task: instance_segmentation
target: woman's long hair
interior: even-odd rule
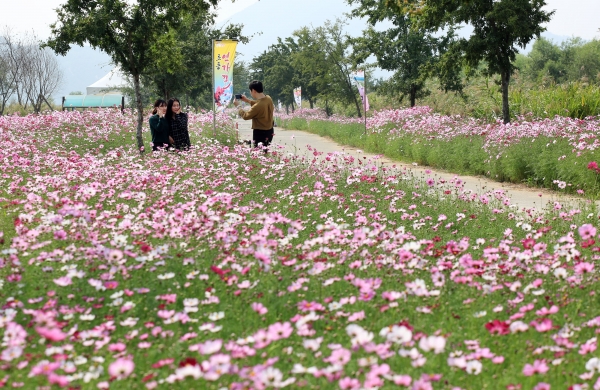
[[[154,115],[157,114],[157,108],[163,106],[163,105],[167,105],[167,103],[166,101],[162,99],[157,99],[159,100],[156,100],[153,107],[154,107],[152,114]]]
[[[174,117],[174,113],[172,107],[174,103],[175,102],[179,103],[181,110],[181,102],[176,98],[172,98],[168,100],[167,107],[166,118],[171,119]]]

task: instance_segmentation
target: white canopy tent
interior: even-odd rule
[[[126,78],[118,68],[114,68],[106,75],[96,82],[86,88],[86,94],[91,95],[111,93],[115,93],[122,94],[120,88],[127,87],[128,84]]]

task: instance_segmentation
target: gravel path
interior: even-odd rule
[[[417,176],[440,178],[448,180],[458,176],[465,182],[465,189],[480,193],[500,189],[506,191],[510,197],[513,205],[517,206],[520,210],[533,208],[540,210],[553,206],[556,201],[560,202],[563,206],[570,205],[575,206],[585,200],[576,197],[566,196],[551,190],[536,188],[530,188],[524,185],[496,182],[484,177],[479,177],[464,175],[457,175],[453,173],[432,168],[393,160],[383,156],[363,152],[358,149],[339,144],[331,139],[304,131],[275,128],[275,135],[272,147],[287,153],[305,155],[311,159],[313,158],[313,151],[309,150],[309,146],[323,153],[325,157],[327,153],[340,152],[358,158],[376,158],[379,165],[386,166],[395,166],[399,168],[405,168]],[[250,122],[238,119],[237,124],[240,139],[252,139],[252,132]],[[426,174],[427,169],[430,173]]]

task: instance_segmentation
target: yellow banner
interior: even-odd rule
[[[216,111],[221,112],[225,109],[232,99],[233,89],[233,68],[236,50],[237,41],[229,40],[215,40],[213,43],[213,64],[214,86],[213,94]]]

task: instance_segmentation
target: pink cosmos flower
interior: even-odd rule
[[[552,322],[549,318],[544,318],[539,322],[535,321],[535,320],[530,323],[530,326],[533,326],[539,332],[546,332],[552,329]]]
[[[593,352],[597,349],[597,344],[594,342],[585,342],[587,343],[582,344],[579,350],[579,354],[584,355]]]
[[[52,373],[61,366],[61,362],[56,362],[42,361],[39,363],[31,369],[31,375],[48,375]]]
[[[509,334],[509,324],[505,322],[500,321],[496,319],[490,322],[485,325],[486,329],[488,329],[489,333],[492,334],[504,335]]]
[[[64,276],[53,280],[56,285],[60,286],[64,287],[72,284],[72,281],[70,277]]]
[[[61,341],[65,339],[67,335],[59,329],[57,328],[53,328],[51,329],[43,327],[37,327],[36,330],[40,336],[41,336],[50,341],[54,342]]]
[[[578,228],[578,231],[580,235],[583,240],[587,240],[595,237],[597,230],[593,225],[589,224],[584,224]]]
[[[549,308],[544,307],[541,309],[536,311],[536,315],[540,316],[544,316],[554,314],[558,312],[559,310],[559,308],[555,305],[554,305]]]
[[[358,299],[362,301],[368,301],[372,300],[375,296],[375,292],[373,290],[369,290],[367,291],[361,291]]]
[[[54,234],[54,238],[58,240],[64,240],[67,238],[67,234],[64,230],[60,229],[62,230],[55,231]]]
[[[124,358],[120,358],[115,361],[109,365],[108,372],[111,377],[118,379],[122,379],[127,377],[134,371],[135,365],[133,361],[129,359]]]
[[[268,310],[265,306],[260,303],[256,302],[254,302],[253,304],[252,302],[251,308],[260,315],[263,315],[267,313],[268,311]]]
[[[116,281],[108,281],[104,283],[104,287],[107,289],[111,290],[112,289],[116,289],[118,287],[119,283]]]
[[[109,351],[114,352],[121,352],[125,350],[126,349],[126,345],[123,343],[119,342],[119,343],[110,344],[108,347]]]
[[[278,322],[269,326],[267,333],[267,336],[270,341],[276,341],[282,339],[288,338],[293,332],[293,328],[289,322],[282,323]]]
[[[534,386],[533,390],[550,390],[551,388],[550,384],[542,382],[539,383],[535,385],[537,386]]]
[[[526,364],[523,370],[523,374],[526,376],[531,376],[537,373],[542,374],[546,373],[549,369],[548,365],[546,364],[545,360],[538,360],[536,359],[533,364],[534,365],[528,364]]]
[[[341,379],[340,378],[339,385],[340,389],[345,390],[356,390],[360,389],[361,385],[360,381],[355,378],[345,377]]]
[[[350,351],[344,348],[340,348],[332,351],[332,354],[328,357],[322,360],[333,365],[338,365],[343,366],[349,362],[352,355]]]
[[[254,348],[259,349],[261,349],[267,346],[271,343],[271,341],[267,332],[263,329],[259,329],[253,336],[253,337],[255,341]]]
[[[594,264],[587,262],[578,262],[574,267],[575,272],[578,274],[584,274],[592,272],[594,269]]]
[[[298,308],[302,311],[306,312],[307,311],[321,311],[325,310],[324,306],[316,302],[309,302],[305,300],[304,300],[299,303],[298,304]]]
[[[197,345],[198,349],[197,349],[200,354],[205,355],[211,355],[217,352],[222,348],[223,342],[220,338],[216,340],[209,340],[203,343]]]
[[[69,385],[69,381],[66,376],[60,375],[58,375],[54,373],[50,373],[48,376],[48,380],[50,384],[55,384],[59,386],[60,387],[65,387]]]
[[[348,317],[348,322],[352,322],[362,320],[365,318],[365,314],[364,311],[360,311],[352,314]]]
[[[398,386],[403,386],[407,387],[411,385],[412,379],[409,375],[395,375],[393,378],[393,382]]]
[[[425,378],[421,378],[419,379],[413,383],[412,390],[433,390],[433,387],[430,381],[429,381]]]

